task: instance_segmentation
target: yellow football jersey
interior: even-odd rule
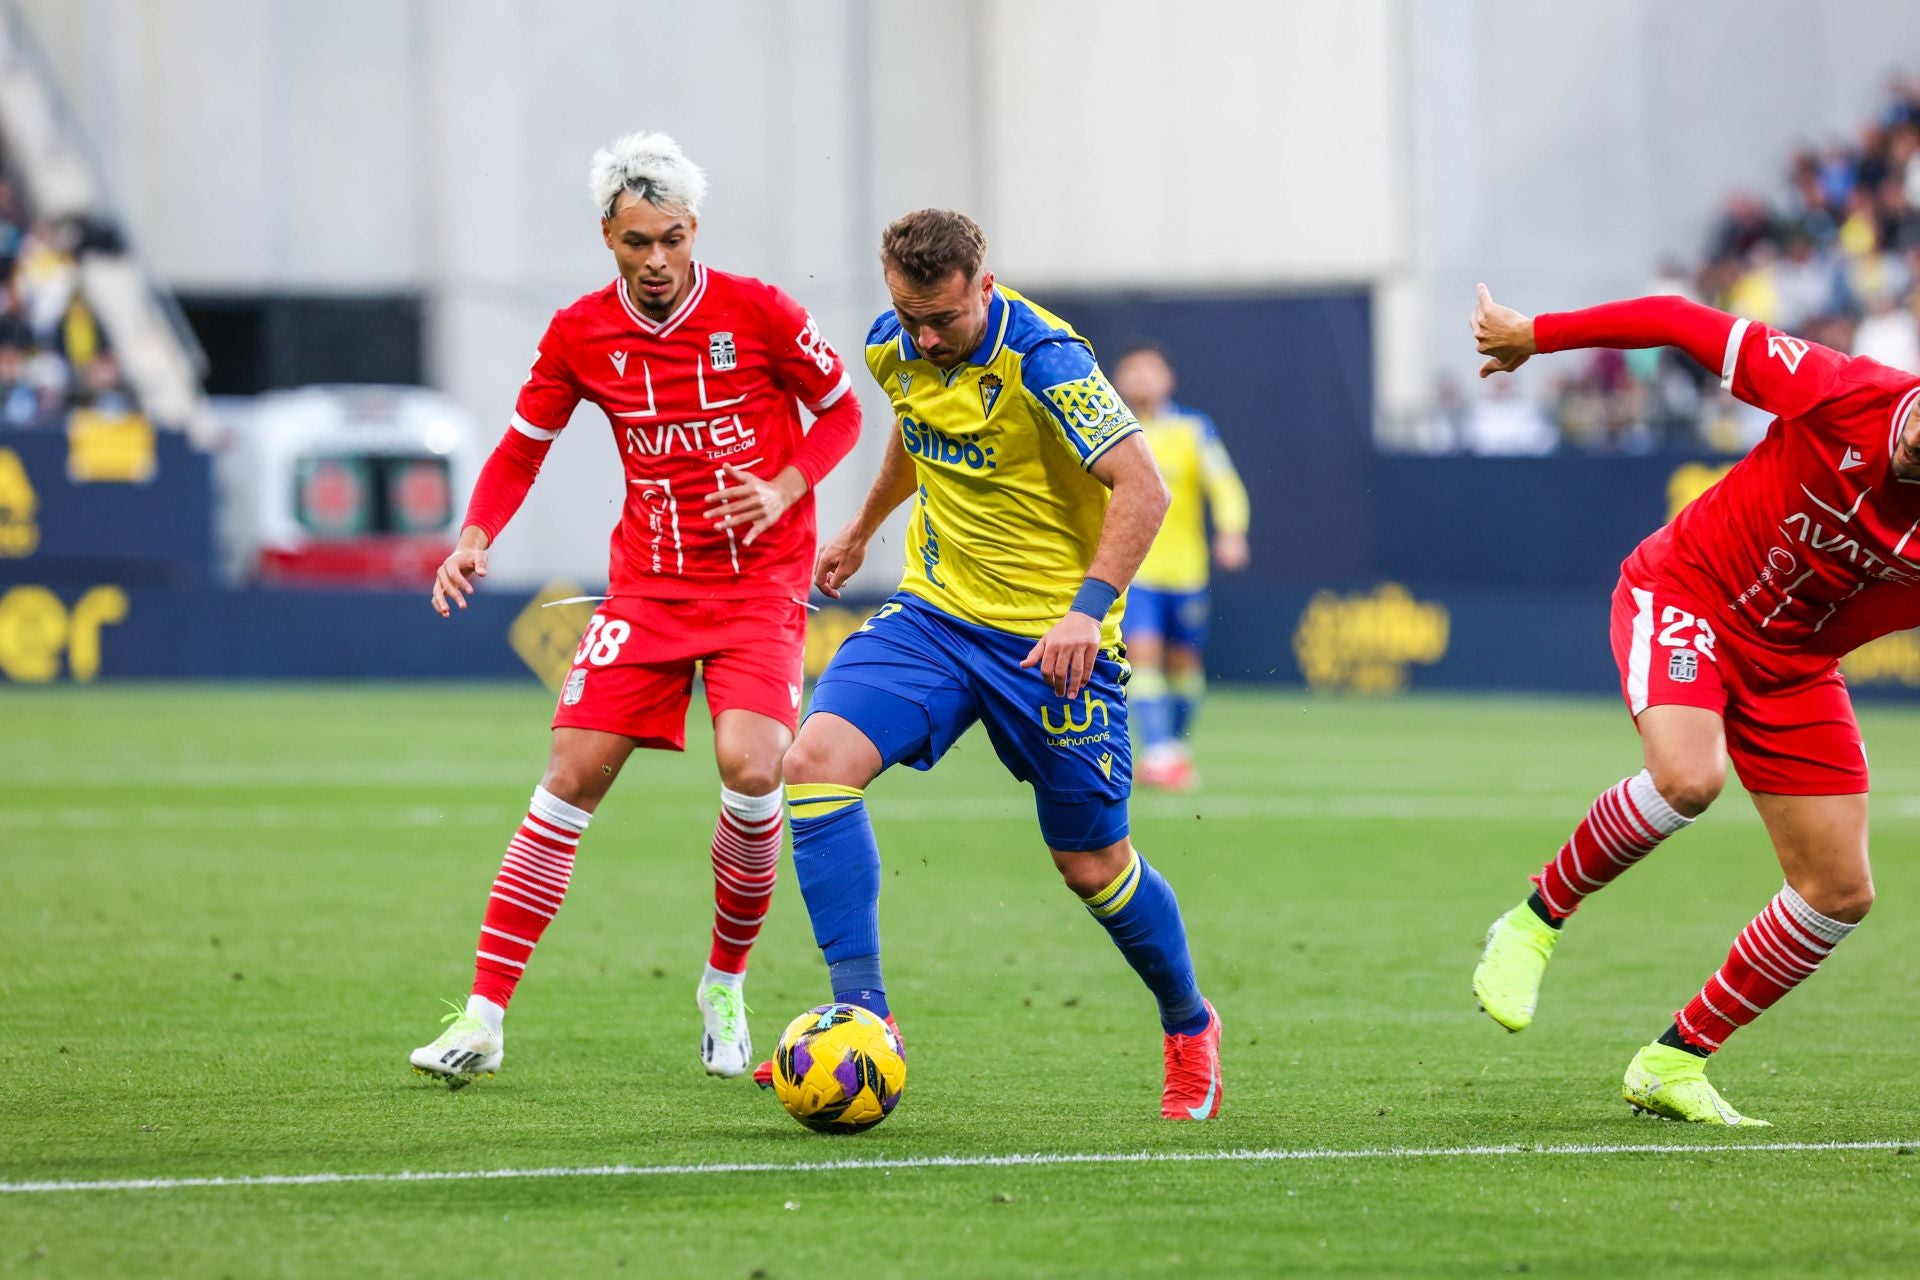
[[[989,306],[986,334],[970,358],[945,371],[920,356],[892,310],[881,315],[868,334],[866,353],[868,367],[890,398],[904,447],[915,462],[919,489],[913,506],[901,589],[965,621],[1021,635],[1041,636],[1067,612],[1093,558],[1111,493],[1087,469],[1114,444],[1140,428],[1095,361],[1091,346],[1065,322],[1005,287],[996,287]],[[1124,592],[1104,619],[1102,645],[1118,644]]]
[[[1210,555],[1207,521],[1219,532],[1244,535],[1249,525],[1249,497],[1210,419],[1205,415],[1170,403],[1159,417],[1142,420],[1141,426],[1172,496],[1169,510],[1153,545],[1135,580],[1139,585],[1171,593],[1203,590],[1209,583]]]

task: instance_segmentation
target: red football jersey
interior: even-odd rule
[[[1719,482],[1638,547],[1622,568],[1629,581],[1662,580],[1713,613],[1701,621],[1749,654],[1763,673],[1785,682],[1824,673],[1843,655],[1877,636],[1920,625],[1920,480],[1900,480],[1890,466],[1901,430],[1920,395],[1920,377],[1804,341],[1742,319],[1728,333],[1721,370],[1723,384],[1742,400],[1777,415],[1763,440]],[[1688,625],[1676,619],[1654,619],[1654,625]]]
[[[705,512],[709,495],[733,484],[722,469],[726,463],[769,479],[789,463],[804,441],[796,401],[818,415],[850,393],[852,379],[810,315],[793,299],[768,283],[695,265],[686,295],[671,315],[657,323],[637,309],[620,279],[554,314],[517,402],[512,426],[535,440],[551,440],[565,427],[579,400],[591,401],[608,416],[623,462],[627,486],[622,516],[611,538],[610,578],[612,594],[674,599],[808,595],[816,537],[813,487],[821,476],[808,475],[809,493],[747,546],[743,528],[721,530]]]

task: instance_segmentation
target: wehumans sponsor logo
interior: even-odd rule
[[[1107,741],[1111,739],[1110,716],[1108,704],[1088,691],[1083,694],[1079,704],[1069,703],[1059,706],[1060,720],[1055,723],[1052,706],[1041,705],[1040,720],[1047,737],[1047,746],[1055,748],[1066,748]],[[1099,719],[1100,731],[1093,733],[1096,711]]]
[[[995,450],[974,441],[955,438],[925,424],[903,415],[900,420],[904,448],[909,454],[930,461],[952,466],[962,466],[975,471],[996,469]]]
[[[1110,741],[1111,732],[1104,730],[1098,733],[1078,736],[1047,737],[1046,744],[1051,748],[1068,748]]]

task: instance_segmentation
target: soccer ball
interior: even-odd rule
[[[885,1120],[900,1100],[906,1077],[906,1065],[898,1038],[880,1017],[860,1006],[837,1003],[817,1007],[795,1018],[785,1029],[773,1057],[773,1089],[786,1110],[803,1125],[820,1132],[848,1133],[863,1131]]]

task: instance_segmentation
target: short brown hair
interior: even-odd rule
[[[923,209],[902,216],[884,230],[881,242],[882,266],[893,269],[911,283],[920,286],[939,285],[959,270],[970,283],[980,275],[988,240],[983,230],[970,217],[952,210]]]

